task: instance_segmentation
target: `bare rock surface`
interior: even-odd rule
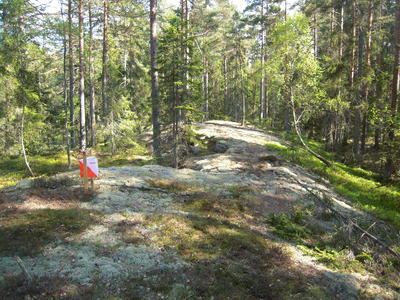
[[[151,243],[153,233],[158,230],[158,226],[142,225],[147,216],[163,214],[173,214],[185,216],[187,212],[180,209],[179,192],[175,193],[159,190],[152,191],[152,180],[163,180],[182,184],[221,195],[232,193],[230,187],[247,186],[254,190],[265,213],[289,212],[296,203],[307,201],[308,189],[325,193],[334,199],[335,208],[347,215],[358,215],[362,214],[331,190],[329,186],[316,175],[300,167],[278,158],[279,162],[266,161],[263,157],[277,154],[266,151],[265,142],[272,142],[286,143],[277,137],[256,129],[241,127],[238,123],[223,121],[212,121],[202,124],[196,124],[198,133],[210,137],[215,137],[224,147],[223,153],[188,158],[184,169],[176,169],[155,165],[147,165],[140,167],[119,167],[101,168],[101,177],[96,181],[97,195],[90,201],[77,203],[78,208],[98,211],[103,215],[101,223],[93,225],[81,233],[47,245],[40,255],[22,258],[31,274],[35,276],[61,276],[72,280],[82,285],[89,285],[98,280],[115,284],[129,278],[134,278],[155,270],[166,270],[177,272],[186,268],[189,264],[173,251],[168,251],[157,244]],[[335,299],[359,299],[361,287],[369,283],[368,279],[352,274],[339,274],[328,269],[310,257],[306,256],[294,245],[285,243],[292,253],[296,269],[309,268],[319,271],[321,275],[320,281],[336,292]],[[118,224],[136,224],[136,230],[147,243],[129,244],[120,232],[115,229]],[[12,256],[1,256],[0,261],[0,282],[5,280],[10,274],[17,274],[21,271]],[[266,238],[272,238],[266,225],[255,223],[253,229],[265,234]],[[21,182],[14,189],[27,189],[31,186],[29,182]],[[149,294],[142,299],[163,299]],[[40,203],[32,202],[32,209],[41,208]],[[384,292],[375,285],[377,295]],[[178,293],[178,287],[173,289],[170,295]],[[29,207],[29,201],[20,205],[25,208]],[[69,176],[78,176],[73,171]],[[386,292],[390,295],[396,295],[392,292]]]

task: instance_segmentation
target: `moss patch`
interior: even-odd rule
[[[9,276],[2,287],[0,285],[0,300],[16,300],[35,299],[39,300],[58,299],[63,299],[86,300],[95,299],[100,295],[96,294],[96,288],[84,286],[80,286],[66,279],[58,277],[47,277],[33,278],[32,282],[27,282],[25,278],[21,275]]]
[[[400,229],[400,188],[395,186],[383,186],[377,181],[378,175],[370,171],[365,170],[358,167],[351,167],[338,162],[333,162],[333,168],[328,168],[319,160],[310,154],[302,147],[296,144],[291,146],[287,146],[275,143],[268,143],[266,148],[276,151],[283,157],[312,170],[323,177],[327,178],[337,192],[358,204],[368,211],[389,222]],[[310,146],[316,151],[331,159],[333,158],[332,154],[323,151],[321,144],[309,142]]]
[[[166,179],[151,179],[147,181],[147,182],[151,187],[158,188],[172,192],[179,193],[185,192],[186,193],[192,193],[201,191],[201,188],[174,180]]]
[[[293,267],[290,255],[281,245],[268,240],[262,235],[249,229],[238,226],[227,221],[220,220],[210,217],[166,215],[156,215],[148,217],[147,221],[149,226],[157,229],[151,240],[165,249],[176,251],[183,258],[192,264],[189,271],[190,287],[196,294],[207,298],[212,296],[218,299],[271,299],[291,295],[297,292],[307,294],[306,289],[301,288],[306,278]]]
[[[10,213],[0,219],[0,254],[5,255],[33,255],[39,253],[45,245],[57,239],[62,239],[75,234],[82,232],[92,224],[97,223],[100,217],[98,213],[87,210],[73,208],[71,209],[63,209],[57,210],[45,209],[41,209],[29,212],[18,212]]]

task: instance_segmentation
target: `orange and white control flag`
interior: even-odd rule
[[[90,178],[97,178],[99,175],[98,161],[96,157],[87,157],[87,176]],[[80,171],[80,177],[84,177],[84,166],[83,159],[81,159],[80,161],[79,159]]]

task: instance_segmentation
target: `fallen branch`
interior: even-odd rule
[[[296,116],[296,112],[293,99],[291,99],[293,119],[294,123],[294,127],[297,135],[300,141],[306,150],[311,154],[321,161],[330,168],[332,166],[331,162],[322,156],[311,149],[304,141],[301,135],[300,128],[299,130],[298,124],[303,114],[303,112],[298,119]]]
[[[365,230],[357,224],[349,217],[344,216],[344,215],[332,207],[329,207],[330,210],[339,217],[341,218],[343,222],[348,224],[348,225],[352,226],[362,233],[362,236],[366,236],[376,243],[383,247],[386,251],[400,258],[400,254],[398,253],[394,250],[388,245],[380,239],[372,234]],[[317,194],[307,186],[296,179],[297,178],[292,177],[296,182],[304,188],[312,195],[318,200],[321,202],[324,202],[318,194]],[[325,193],[323,193],[324,196],[329,199]],[[370,226],[370,228],[375,224],[374,222],[374,224]]]
[[[32,277],[31,276],[27,270],[23,262],[20,257],[16,256],[15,259],[17,263],[21,269],[24,276],[27,281],[30,282],[32,281]]]

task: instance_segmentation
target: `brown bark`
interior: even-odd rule
[[[260,121],[262,121],[265,117],[264,112],[265,114],[265,72],[264,68],[265,58],[265,51],[264,47],[265,41],[265,35],[264,12],[264,6],[265,0],[262,0],[261,7],[261,50],[260,48],[261,53],[260,58],[261,68],[261,72],[260,93]]]
[[[74,92],[75,88],[74,79],[74,56],[73,49],[74,47],[73,42],[72,23],[73,25],[72,14],[73,14],[72,9],[72,0],[68,0],[68,45],[69,51],[68,49],[69,71],[69,111],[70,111],[69,115],[70,119],[69,123],[70,131],[70,136],[71,140],[70,143],[72,148],[76,147],[75,132],[75,120],[74,97]]]
[[[108,48],[108,0],[104,0],[103,5],[103,38],[102,61],[102,78],[101,76],[102,84],[102,95],[101,93],[102,101],[102,109],[103,121],[107,126],[108,121],[107,119],[109,115],[109,105],[107,97],[107,81],[108,77],[107,70]]]
[[[340,15],[340,28],[339,45],[339,60],[341,60],[343,55],[343,44],[344,26],[344,3],[341,4]]]
[[[63,1],[62,3],[61,1],[61,16],[63,23],[63,96],[64,102],[65,122],[64,126],[65,136],[66,149],[67,159],[68,163],[67,164],[68,169],[70,169],[71,165],[70,144],[70,138],[68,124],[69,123],[68,118],[68,103],[67,80],[67,36],[66,27],[64,21]]]
[[[390,144],[394,142],[395,136],[395,128],[394,123],[397,118],[398,110],[398,100],[400,84],[400,0],[396,1],[397,6],[395,26],[395,30],[393,39],[394,45],[394,55],[392,84],[391,99],[390,107],[391,113],[391,120],[388,132],[388,141]],[[385,168],[385,177],[388,178],[395,172],[394,164],[394,160],[392,151],[390,151],[387,158]]]
[[[160,108],[158,86],[157,58],[157,0],[150,0],[150,49],[151,71],[151,86],[152,108],[153,137],[153,147],[154,155],[157,159],[161,159],[160,144],[160,133],[159,112]]]
[[[205,107],[204,109],[205,115],[204,117],[206,121],[207,120],[209,119],[209,79],[208,60],[206,56],[204,59],[204,68],[203,79],[204,89]]]
[[[373,11],[374,7],[373,4],[373,0],[369,0],[368,12],[367,33],[367,37],[365,53],[365,60],[366,74],[368,77],[369,71],[371,64],[371,51],[372,37],[373,15]],[[364,110],[363,114],[362,127],[360,152],[363,153],[365,152],[365,145],[367,136],[368,118],[368,112]],[[369,84],[367,80],[364,85],[364,103],[369,105]]]
[[[84,83],[84,34],[83,17],[84,19],[83,12],[83,0],[79,0],[79,91],[80,113],[80,149],[86,149],[86,123],[85,104]]]
[[[93,147],[96,143],[96,135],[95,126],[96,122],[95,109],[95,89],[93,81],[94,68],[93,65],[93,30],[92,9],[91,5],[93,0],[89,0],[89,5],[88,9],[89,17],[89,43],[88,52],[89,50],[88,56],[89,64],[88,68],[89,84],[89,99],[90,107],[89,118],[90,122],[89,126],[90,136],[90,145]]]
[[[223,59],[224,59],[223,72],[224,84],[223,82],[224,88],[224,111],[225,115],[228,115],[228,79],[227,72],[228,74],[227,58],[226,54],[224,54]]]
[[[353,145],[352,149],[355,160],[360,161],[361,157],[360,145],[361,137],[362,115],[360,105],[362,102],[362,94],[360,90],[361,89],[357,89],[355,99],[352,104],[352,108],[354,113],[353,124]],[[363,50],[364,44],[364,34],[360,29],[359,33],[358,48],[358,68],[357,77],[360,78],[363,76],[363,60],[364,54]]]
[[[352,28],[351,55],[351,60],[350,79],[350,87],[353,88],[354,86],[355,73],[356,63],[356,37],[357,33],[356,18],[356,1],[354,0],[352,2]]]

